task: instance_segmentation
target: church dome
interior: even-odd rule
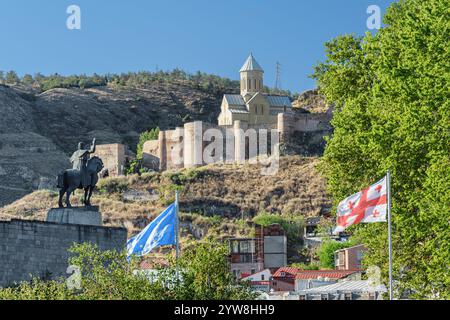
[[[255,59],[251,53],[250,55],[240,70],[240,72],[253,71],[259,71],[264,72],[264,71],[257,61]]]

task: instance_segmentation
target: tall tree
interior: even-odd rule
[[[450,212],[449,192],[450,188],[450,39],[450,8],[448,0],[400,0],[389,8],[384,18],[385,27],[374,35],[367,33],[362,39],[349,35],[339,37],[326,44],[327,60],[316,66],[314,76],[327,100],[336,106],[332,122],[334,129],[333,136],[328,140],[322,168],[328,180],[329,188],[335,200],[335,204],[347,196],[381,178],[388,168],[392,171],[394,275],[397,296],[411,292],[414,298],[450,298],[450,232],[449,228]],[[386,279],[388,263],[386,223],[353,226],[354,235],[370,248],[364,263],[382,267],[383,275]]]

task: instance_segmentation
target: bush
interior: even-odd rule
[[[107,194],[118,193],[122,193],[128,190],[129,186],[129,182],[127,177],[110,177],[108,178],[102,179],[98,182],[97,187],[97,188],[100,193]]]

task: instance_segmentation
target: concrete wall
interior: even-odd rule
[[[282,267],[287,265],[287,241],[286,236],[282,235],[278,236],[264,236],[264,264],[265,268],[277,268]]]
[[[30,274],[42,278],[53,279],[63,276],[68,277],[67,272],[69,254],[66,250],[75,243],[91,242],[98,245],[102,250],[113,249],[124,250],[126,243],[127,231],[123,228],[100,227],[79,225],[59,224],[39,221],[17,220],[0,221],[0,286],[7,286],[17,282],[30,280]]]

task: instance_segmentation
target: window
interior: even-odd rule
[[[251,273],[252,275],[255,274],[256,270],[255,269],[251,269]]]
[[[251,90],[251,79],[248,79],[248,88],[246,89]]]
[[[232,245],[232,249],[233,253],[239,253],[239,243],[237,241],[233,241]]]
[[[265,276],[263,273],[261,276],[261,281],[264,281],[265,280]]]
[[[321,300],[329,300],[328,294],[322,294],[321,296]]]
[[[344,298],[346,300],[352,300],[352,293],[345,293]]]
[[[299,295],[299,300],[306,300],[306,295],[305,295],[301,294],[303,295]]]

